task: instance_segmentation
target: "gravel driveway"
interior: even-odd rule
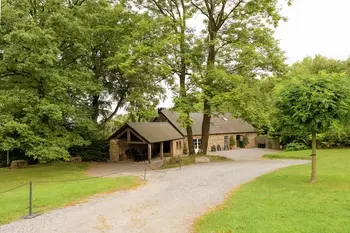
[[[46,232],[78,233],[95,232],[114,232],[131,233],[135,232],[150,233],[185,233],[191,231],[193,220],[202,215],[209,209],[223,202],[225,195],[234,188],[255,178],[265,173],[271,172],[279,168],[293,165],[307,163],[307,161],[289,160],[258,160],[259,156],[254,156],[258,153],[263,155],[266,151],[255,149],[247,149],[234,151],[235,162],[200,164],[176,169],[164,170],[160,172],[149,171],[148,183],[138,189],[118,192],[100,197],[91,198],[88,202],[74,206],[49,212],[33,219],[17,221],[0,227],[0,232],[14,233],[19,232],[33,233]],[[236,159],[245,155],[245,159]],[[228,157],[234,156],[228,153]]]

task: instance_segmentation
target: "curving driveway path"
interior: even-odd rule
[[[220,153],[231,158],[234,162],[199,164],[178,169],[163,170],[163,172],[148,171],[148,183],[138,189],[118,192],[100,197],[92,198],[86,203],[62,209],[55,210],[33,219],[17,221],[7,225],[0,226],[0,232],[14,233],[18,232],[35,233],[44,232],[50,233],[57,232],[61,233],[112,232],[131,233],[135,232],[150,233],[183,233],[190,232],[194,220],[205,213],[209,209],[223,202],[226,194],[236,187],[261,175],[286,166],[307,163],[307,161],[291,160],[259,160],[260,156],[270,151],[262,149],[241,149]],[[141,175],[139,171],[136,175]]]

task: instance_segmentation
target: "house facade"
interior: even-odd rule
[[[157,157],[163,158],[164,156],[171,157],[180,156],[184,154],[184,147],[188,148],[187,141],[187,133],[185,128],[181,127],[178,121],[179,113],[166,109],[158,109],[158,115],[152,122],[138,123],[128,123],[116,131],[110,138],[110,162],[117,162],[123,160],[133,159],[137,161],[147,159],[150,163],[152,158]],[[237,147],[246,135],[248,141],[246,147],[250,148],[256,146],[255,140],[257,136],[257,131],[253,126],[240,119],[233,118],[228,114],[211,117],[208,146],[208,152],[214,147],[224,150],[229,149],[231,136],[235,138]],[[202,134],[201,130],[203,118],[203,113],[191,113],[190,117],[194,120],[192,125],[193,137],[193,142],[196,154],[200,151]]]
[[[213,116],[211,119],[209,135],[208,148],[209,152],[213,146],[218,147],[218,145],[223,149],[229,149],[230,140],[231,135],[235,138],[237,147],[239,147],[239,142],[243,140],[244,136],[247,136],[248,140],[248,148],[256,147],[255,139],[257,136],[257,130],[253,126],[246,122],[241,119],[233,118],[232,118],[229,113],[217,116]],[[179,116],[178,112],[165,109],[158,109],[158,117],[154,118],[154,122],[168,122],[181,133],[184,137],[184,142],[188,149],[187,142],[187,133],[185,128],[181,127],[178,121]],[[195,149],[195,153],[199,152],[201,145],[203,113],[191,113],[190,116],[193,121],[192,127],[193,137],[193,142]]]

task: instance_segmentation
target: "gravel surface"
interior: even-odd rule
[[[291,160],[259,160],[252,155],[252,160],[237,160],[233,162],[220,163],[198,164],[178,169],[163,170],[160,172],[148,171],[148,180],[147,184],[135,190],[123,191],[90,199],[87,203],[80,204],[62,209],[58,209],[29,220],[20,220],[0,227],[0,232],[16,233],[20,232],[31,233],[48,232],[76,233],[97,232],[120,232],[131,233],[135,232],[150,233],[182,233],[191,232],[193,221],[211,208],[216,206],[223,202],[226,194],[234,188],[255,178],[265,173],[271,172],[279,168],[293,165],[307,163],[307,161]],[[254,154],[250,149],[240,151],[240,153]]]

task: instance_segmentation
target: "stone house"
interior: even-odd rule
[[[115,162],[122,160],[133,159],[138,160],[139,158],[143,159],[147,158],[150,163],[151,159],[158,156],[163,160],[163,156],[172,157],[183,155],[184,146],[188,148],[187,143],[187,133],[185,128],[181,127],[177,120],[180,117],[178,112],[165,109],[158,109],[158,115],[152,122],[138,123],[128,123],[116,131],[110,138],[110,161]],[[241,119],[232,118],[228,113],[223,115],[212,117],[210,127],[208,148],[209,152],[213,146],[220,147],[224,150],[229,149],[230,137],[233,136],[236,140],[236,146],[243,140],[245,135],[248,139],[248,143],[247,147],[256,147],[255,139],[258,133],[254,127]],[[203,113],[191,113],[190,115],[193,121],[192,127],[193,135],[193,141],[196,153],[200,151],[202,133],[201,129],[203,117]]]
[[[219,116],[214,116],[211,118],[211,122],[209,134],[208,149],[210,152],[211,147],[220,145],[221,149],[229,149],[229,141],[231,136],[235,137],[236,142],[236,146],[239,147],[239,142],[243,140],[244,136],[248,136],[248,143],[247,147],[251,148],[256,146],[255,139],[257,136],[257,130],[253,126],[246,122],[241,119],[233,118],[231,116],[228,112],[224,114]],[[174,126],[184,137],[184,142],[187,147],[187,139],[186,141],[187,134],[186,129],[181,127],[177,120],[180,117],[178,112],[165,109],[158,109],[158,116],[153,120],[156,122],[168,122]],[[201,143],[203,114],[201,113],[191,113],[190,116],[193,121],[192,127],[193,139],[196,154],[199,151]]]

